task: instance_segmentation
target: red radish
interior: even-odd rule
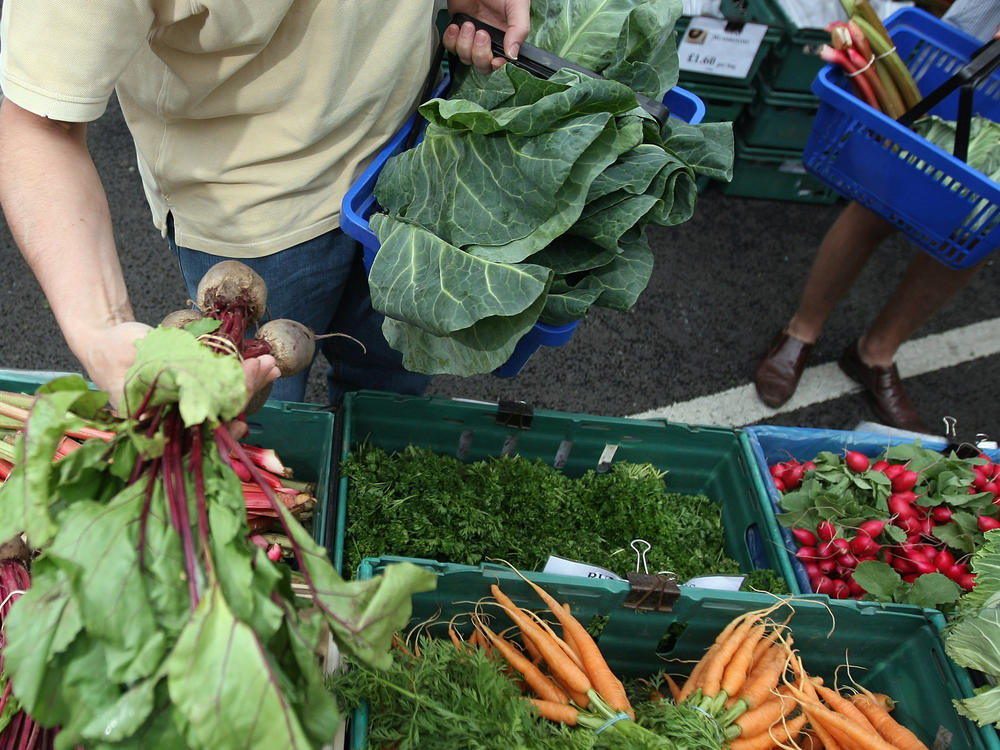
[[[909,518],[916,518],[917,513],[913,505],[907,499],[896,494],[892,494],[887,500],[889,512],[900,519]]]
[[[786,488],[784,483],[781,478],[776,478],[772,481],[775,487],[779,492],[784,492]]]
[[[937,547],[931,546],[927,546],[924,550],[924,554],[928,560],[934,562],[936,559],[940,551]]]
[[[941,548],[934,557],[933,561],[938,570],[942,572],[951,567],[955,564],[955,558],[953,553],[947,548]]]
[[[820,558],[831,558],[841,553],[840,547],[834,543],[834,540],[823,542],[816,548]]]
[[[801,481],[805,472],[801,465],[797,464],[786,469],[786,470],[782,478],[787,489],[796,489],[801,483]]]
[[[281,558],[282,553],[282,549],[280,545],[276,543],[273,543],[267,548],[266,553],[267,557],[273,562],[278,562]]]
[[[979,515],[977,519],[979,531],[985,532],[999,528],[1000,528],[1000,521],[990,516],[984,515]]]
[[[917,572],[913,572],[902,575],[902,578],[905,582],[914,583],[921,574]]]
[[[836,549],[838,554],[842,554],[850,551],[850,542],[844,538],[838,537],[829,541]]]
[[[868,535],[864,533],[859,533],[851,542],[851,552],[859,558],[864,556],[875,555],[881,546]]]
[[[837,533],[835,525],[830,520],[821,520],[817,525],[816,533],[820,540],[829,541],[835,537]]]
[[[871,519],[859,525],[858,529],[860,533],[864,533],[875,539],[882,533],[886,522],[883,520],[875,519]]]
[[[973,477],[972,485],[978,490],[982,490],[982,488],[989,480],[982,468],[976,465],[973,469],[974,479]]]
[[[960,565],[955,564],[945,569],[939,569],[940,572],[957,583],[959,583],[961,579],[968,571]]]
[[[816,469],[816,464],[811,460],[807,460],[801,464],[803,468],[806,472]]]
[[[889,462],[883,459],[884,460],[879,460],[872,464],[871,469],[877,471],[885,472],[886,469],[890,466]]]
[[[966,590],[971,590],[975,585],[975,577],[976,577],[974,573],[966,573],[957,581],[962,588]]]
[[[938,523],[946,523],[951,520],[952,515],[952,511],[947,505],[938,505],[931,509],[931,516],[934,521]]]
[[[844,552],[837,556],[836,560],[839,565],[845,568],[852,569],[857,567],[858,563],[858,559],[852,554],[848,552]]]
[[[829,576],[821,575],[814,578],[810,581],[813,592],[821,594],[831,594],[834,587],[834,581]]]
[[[803,564],[803,568],[810,580],[815,577],[822,575],[822,571],[819,567],[815,562],[807,562]]]
[[[845,580],[848,586],[850,592],[854,597],[862,596],[867,593],[861,585],[854,580],[853,576],[848,576]]]
[[[995,496],[1000,494],[1000,483],[992,480],[983,484],[981,491],[985,492],[989,492]]]
[[[922,574],[926,574],[936,572],[938,571],[934,564],[925,559],[919,559],[912,562],[917,573]]]
[[[901,472],[891,479],[892,486],[894,491],[898,492],[912,489],[916,484],[919,478],[917,472],[907,469]]]
[[[850,595],[850,590],[848,585],[843,579],[834,579],[832,582],[832,590],[829,595],[836,599],[847,599]]]
[[[818,560],[817,564],[821,571],[828,574],[834,571],[836,567],[836,561],[832,557],[829,557]]]
[[[802,546],[795,552],[796,558],[803,562],[815,562],[820,559],[817,549],[811,546]]]
[[[855,472],[863,472],[870,468],[869,458],[862,453],[857,451],[848,451],[845,455],[845,463],[849,469]]]
[[[805,528],[797,527],[791,530],[794,537],[798,544],[806,546],[816,546],[818,540],[815,534]]]
[[[786,470],[787,470],[785,464],[781,462],[773,464],[769,467],[769,471],[773,479],[778,479],[782,478]]]
[[[923,533],[923,527],[921,521],[916,518],[915,514],[911,516],[901,516],[897,518],[894,525],[895,525],[901,529],[908,535],[918,535]]]
[[[884,472],[887,477],[891,480],[897,476],[901,473],[906,470],[905,464],[891,464],[886,468]]]

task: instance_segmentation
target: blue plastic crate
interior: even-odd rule
[[[780,512],[781,494],[772,480],[769,468],[771,464],[793,458],[801,462],[815,458],[822,450],[842,454],[849,450],[858,451],[871,458],[883,452],[887,447],[916,442],[911,438],[853,431],[762,425],[745,427],[741,433],[741,439],[757,469],[757,473],[762,485],[761,494],[768,498],[774,512]],[[781,534],[774,544],[785,549],[794,577],[793,585],[797,586],[795,593],[812,593],[812,587],[804,567],[795,554],[799,546],[788,528],[778,523],[767,527]],[[921,447],[942,451],[949,445],[943,440],[921,438]],[[997,453],[992,450],[985,450],[994,460],[998,459]]]
[[[410,141],[413,128],[422,126],[423,120],[416,112],[392,138],[345,194],[342,205],[340,222],[343,231],[362,244],[366,268],[370,269],[380,245],[379,240],[369,226],[368,220],[376,207],[374,189],[379,175],[387,160],[403,151]],[[511,377],[516,376],[530,357],[541,346],[561,346],[570,340],[579,322],[575,321],[564,325],[551,325],[539,322],[519,340],[508,360],[493,372],[496,376]],[[663,102],[669,108],[671,115],[691,124],[700,123],[705,115],[705,103],[696,95],[680,87],[673,87],[664,97]],[[432,94],[433,98],[442,96],[451,81],[446,76]]]
[[[913,243],[943,263],[954,268],[969,267],[1000,246],[1000,184],[858,99],[851,89],[847,76],[831,64],[822,68],[811,86],[821,101],[803,158],[806,168],[845,197],[860,202],[897,226]],[[923,10],[907,7],[893,14],[885,23],[897,49],[925,96],[952,77],[982,44]],[[1000,117],[1000,73],[995,73],[975,93],[973,112],[995,121]],[[958,94],[956,90],[930,112],[950,120],[957,120]]]

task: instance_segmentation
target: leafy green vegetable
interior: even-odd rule
[[[995,683],[1000,676],[1000,531],[988,531],[985,536],[985,542],[972,557],[971,566],[976,576],[976,586],[961,597],[957,607],[943,633],[946,653],[960,666],[981,671],[992,679],[992,684],[977,691],[975,696],[954,701],[958,712],[981,725],[993,724],[1000,730],[1000,687]]]
[[[407,369],[430,373],[476,374],[491,371],[507,360],[517,342],[537,321],[561,325],[584,317],[592,305],[628,311],[648,284],[654,259],[644,231],[649,224],[672,226],[690,219],[695,207],[697,174],[730,180],[734,150],[730,123],[691,126],[672,117],[663,127],[637,105],[636,91],[658,99],[677,82],[678,64],[672,29],[682,9],[679,0],[591,0],[569,4],[539,0],[532,4],[532,42],[606,76],[600,80],[565,69],[544,81],[510,64],[485,77],[470,69],[456,74],[451,98],[428,101],[419,110],[428,122],[422,143],[386,162],[374,192],[383,210],[369,220],[381,244],[369,277],[374,307],[387,316],[383,331],[390,345],[402,352]]]
[[[366,747],[407,750],[432,746],[440,750],[512,750],[584,750],[594,747],[594,734],[564,728],[538,717],[521,697],[520,689],[505,670],[506,664],[502,659],[490,658],[482,648],[461,652],[445,639],[419,638],[419,658],[409,649],[399,653],[389,670],[378,670],[350,659],[346,660],[346,669],[329,676],[329,687],[337,696],[342,710],[349,711],[367,703],[369,720],[366,729]]]
[[[122,418],[110,420],[98,412],[107,397],[89,390],[82,377],[61,378],[42,387],[19,443],[17,467],[0,490],[0,533],[7,539],[25,530],[41,553],[32,564],[32,587],[15,602],[5,623],[4,668],[21,706],[43,726],[59,727],[56,748],[214,748],[262,746],[313,748],[329,742],[339,723],[335,700],[326,690],[317,654],[332,633],[342,650],[367,663],[388,667],[391,635],[409,619],[411,593],[435,586],[434,576],[412,565],[388,568],[384,576],[350,583],[340,579],[324,552],[278,501],[274,504],[293,547],[298,571],[274,563],[248,541],[245,505],[237,476],[224,456],[237,449],[225,425],[246,398],[242,369],[234,358],[211,352],[188,331],[158,328],[142,339],[126,382]],[[52,460],[63,431],[99,419],[115,436],[108,442],[93,438],[58,462]],[[308,594],[298,596],[292,580]]]
[[[575,479],[540,460],[508,456],[466,464],[414,444],[391,454],[372,444],[356,445],[341,468],[348,487],[344,569],[354,570],[362,558],[389,554],[432,559],[464,564],[477,564],[487,557],[501,558],[523,570],[541,570],[550,554],[604,567],[622,576],[636,569],[636,556],[629,543],[640,537],[652,545],[646,557],[650,571],[673,570],[681,582],[697,575],[738,572],[738,564],[726,556],[720,505],[704,495],[670,493],[662,472],[648,464],[615,463],[607,473],[590,471]],[[787,591],[780,578],[755,577],[753,583],[779,594]]]
[[[944,609],[956,602],[962,593],[962,589],[955,582],[938,572],[924,574],[919,576],[911,583],[906,581],[889,565],[880,561],[861,561],[854,572],[854,580],[878,601],[905,603],[927,608]]]
[[[975,115],[970,120],[969,138],[966,162],[970,167],[981,172],[994,181],[1000,181],[1000,124],[986,117]],[[928,115],[914,122],[914,130],[926,139],[949,153],[953,153],[957,126],[956,122],[943,119],[935,115]]]

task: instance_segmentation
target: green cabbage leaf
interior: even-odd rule
[[[731,180],[733,159],[732,123],[689,124],[672,117],[662,127],[637,103],[636,92],[659,99],[677,83],[678,67],[673,28],[681,12],[681,0],[586,0],[570,4],[548,0],[532,2],[532,43],[604,76],[598,79],[564,68],[545,81],[511,64],[487,76],[468,69],[454,71],[450,96],[425,102],[419,110],[427,122],[421,143],[387,161],[374,188],[380,210],[369,221],[381,244],[369,274],[373,307],[386,316],[383,333],[411,371],[468,375],[490,372],[506,362],[520,338],[539,322],[560,326],[582,319],[594,305],[627,312],[648,285],[655,259],[645,233],[647,225],[674,226],[690,219],[696,206],[698,177]]]

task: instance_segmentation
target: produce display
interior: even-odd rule
[[[390,671],[354,664],[330,680],[345,709],[366,705],[368,718],[362,747],[409,749],[433,745],[438,748],[509,748],[512,741],[531,748],[724,748],[743,750],[789,747],[896,748],[929,747],[894,715],[895,699],[856,682],[847,667],[834,682],[809,672],[810,646],[799,647],[790,621],[796,606],[795,600],[781,600],[766,608],[749,610],[722,624],[695,664],[651,667],[645,677],[616,676],[593,633],[544,587],[527,580],[537,597],[534,607],[519,606],[505,593],[503,584],[491,584],[489,596],[453,607],[457,613],[421,622],[396,642],[396,660]]]
[[[680,494],[669,490],[670,477],[652,465],[616,462],[605,474],[591,470],[574,479],[542,461],[512,456],[468,463],[414,445],[392,453],[364,443],[353,450],[340,469],[348,484],[344,569],[354,571],[363,558],[389,554],[471,564],[497,556],[524,570],[542,570],[549,555],[596,565],[622,576],[639,569],[632,541],[640,538],[649,543],[644,562],[650,571],[672,571],[681,582],[697,576],[740,572],[737,562],[726,556],[720,505],[705,495]],[[788,592],[782,578],[773,571],[751,571],[746,586],[778,593]]]
[[[889,447],[873,459],[858,451],[822,451],[811,461],[788,460],[771,463],[771,478],[781,494],[778,522],[791,529],[799,547],[791,551],[806,569],[813,591],[839,598],[873,599],[949,609],[976,583],[969,565],[970,556],[983,544],[985,532],[999,527],[1000,491],[996,480],[1000,470],[986,454],[965,458],[922,447],[918,441]]]
[[[592,305],[625,311],[631,308],[649,281],[654,257],[644,231],[648,224],[671,226],[687,221],[694,213],[698,176],[729,180],[732,172],[733,142],[731,123],[690,125],[671,117],[662,127],[637,104],[636,92],[658,101],[676,84],[679,71],[673,29],[683,7],[679,0],[613,3],[583,0],[569,4],[552,0],[532,2],[530,43],[603,76],[598,79],[564,68],[545,81],[511,64],[485,77],[472,70],[451,70],[454,85],[447,99],[432,99],[418,109],[428,123],[421,143],[386,161],[373,191],[381,209],[368,220],[381,245],[368,275],[373,306],[388,317],[382,329],[390,345],[403,353],[404,365],[412,371],[464,375],[490,372],[508,360],[518,340],[538,322],[561,326],[583,318]]]

